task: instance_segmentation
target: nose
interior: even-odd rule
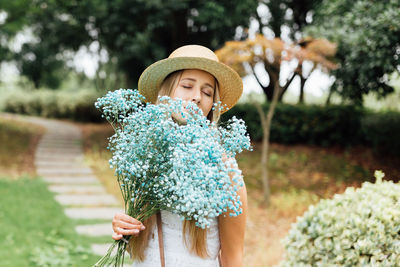
[[[192,98],[192,102],[196,102],[194,103],[199,104],[201,100],[201,92],[200,88],[194,88],[193,92],[192,90],[193,93],[191,97]]]

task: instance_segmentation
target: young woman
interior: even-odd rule
[[[112,225],[114,231],[112,238],[119,241],[124,235],[132,235],[128,247],[128,251],[135,260],[134,266],[159,266],[164,259],[166,266],[196,266],[207,267],[223,265],[231,267],[242,266],[245,226],[247,210],[247,195],[245,185],[238,190],[242,204],[243,213],[236,217],[229,217],[229,212],[216,218],[209,229],[203,229],[196,227],[194,221],[180,221],[179,216],[166,211],[161,211],[161,222],[156,223],[156,215],[143,222],[122,213],[115,214]],[[242,93],[243,88],[241,79],[237,73],[227,66],[219,62],[217,57],[212,51],[205,47],[196,45],[189,45],[178,48],[166,59],[158,61],[147,68],[142,74],[139,80],[139,91],[150,102],[156,103],[158,95],[167,95],[173,98],[180,98],[186,103],[190,101],[195,102],[210,121],[218,121],[220,116],[219,109],[212,110],[213,104],[219,101],[226,105],[228,109],[235,105]],[[158,230],[161,234],[163,241],[159,242]],[[160,258],[160,253],[165,254]]]

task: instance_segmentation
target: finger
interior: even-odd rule
[[[115,231],[117,234],[124,235],[136,235],[141,231],[138,229],[129,229],[131,230],[124,229],[117,227],[116,227]]]
[[[112,223],[112,227],[118,227],[130,229],[135,228],[142,230],[146,229],[144,225],[140,223],[141,224],[136,224],[129,222],[124,221],[117,219],[113,219]]]
[[[115,221],[117,222],[113,223],[113,229],[114,231],[117,227],[128,230],[133,229],[144,230],[145,228],[145,226],[144,225],[140,225],[129,223],[128,223],[121,221]]]
[[[120,240],[123,236],[124,235],[118,234],[114,232],[112,235],[112,239],[116,240]]]
[[[116,216],[119,220],[134,224],[141,225],[142,223],[136,219],[130,216],[123,213],[118,213]]]

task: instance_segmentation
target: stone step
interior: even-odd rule
[[[35,161],[36,162],[44,162],[63,163],[82,163],[84,157],[83,155],[77,156],[66,156],[68,157],[56,155],[55,154],[52,158],[50,155],[46,157],[45,156],[37,155],[36,154]]]
[[[64,168],[51,168],[45,167],[47,168],[37,168],[37,173],[41,176],[84,176],[92,174],[92,170],[89,168],[72,168],[68,169]]]
[[[99,224],[83,225],[79,225],[75,228],[78,233],[83,235],[94,236],[107,236],[111,237],[111,236],[113,232],[111,222],[110,220],[110,223]]]
[[[38,157],[72,157],[83,156],[83,152],[81,151],[74,151],[60,150],[46,151],[42,151],[38,150],[35,152],[35,156]]]
[[[64,193],[87,194],[100,193],[104,193],[106,192],[103,186],[97,185],[52,185],[48,186],[48,188],[51,192],[58,193]]]
[[[50,184],[71,184],[75,185],[84,184],[99,184],[99,180],[95,177],[91,176],[85,177],[47,177],[43,178],[44,180],[45,181]]]
[[[68,217],[75,219],[109,219],[111,223],[111,221],[115,214],[120,212],[124,212],[123,209],[117,208],[96,208],[92,207],[94,208],[65,208],[64,211]]]
[[[81,137],[74,134],[74,136],[70,136],[66,135],[56,134],[48,132],[48,133],[43,136],[41,140],[41,141],[46,142],[57,142],[74,143],[78,143],[82,142],[82,141]]]
[[[48,154],[52,153],[59,154],[59,153],[66,154],[74,154],[72,155],[83,153],[83,151],[80,147],[74,148],[59,148],[55,147],[49,148],[43,148],[39,147],[36,151],[36,154]]]
[[[82,140],[78,139],[74,140],[70,140],[62,139],[52,140],[47,138],[43,138],[39,140],[39,144],[58,145],[67,146],[65,145],[79,146],[82,144]]]
[[[60,162],[77,161],[83,161],[83,156],[82,154],[76,155],[70,155],[66,154],[62,155],[58,154],[35,154],[35,161],[56,161]]]
[[[65,206],[96,206],[113,205],[117,205],[119,204],[115,197],[113,195],[105,194],[98,195],[98,194],[94,195],[90,195],[64,194],[60,194],[55,196],[56,201]]]
[[[37,168],[49,167],[66,168],[79,168],[86,167],[79,161],[75,161],[77,162],[71,161],[73,162],[69,161],[65,162],[66,161],[36,161],[35,164]]]
[[[39,146],[50,147],[58,146],[63,147],[80,147],[82,144],[82,142],[78,140],[74,141],[62,140],[63,139],[57,140],[51,140],[41,139],[38,144]]]
[[[80,156],[83,157],[83,153],[82,151],[76,152],[72,152],[60,150],[61,151],[47,152],[37,152],[36,150],[35,155],[36,157],[49,158],[55,157],[59,158],[66,157],[76,157]]]

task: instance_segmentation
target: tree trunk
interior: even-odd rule
[[[270,134],[271,124],[275,109],[281,92],[281,88],[277,80],[274,85],[273,97],[268,110],[267,117],[264,113],[261,106],[258,102],[254,102],[258,112],[259,113],[263,131],[262,151],[261,158],[262,176],[263,188],[263,193],[264,203],[268,206],[270,203],[270,190],[269,183],[268,162],[269,140]]]
[[[270,203],[270,189],[269,184],[268,161],[269,157],[268,156],[270,137],[271,123],[274,115],[275,109],[282,91],[287,89],[293,80],[296,75],[295,72],[282,88],[279,84],[279,79],[277,79],[277,76],[271,78],[276,82],[272,85],[274,86],[273,96],[268,110],[266,118],[261,106],[257,101],[252,101],[254,104],[259,114],[263,131],[262,151],[261,160],[263,191],[264,203],[268,206]]]
[[[329,93],[327,99],[325,103],[325,105],[330,105],[331,99],[332,93],[333,95],[333,89],[331,88],[333,87],[329,88]]]
[[[273,98],[274,87],[272,82],[270,81],[269,85],[265,87],[261,87],[263,88],[263,91],[265,95],[268,102],[271,102]]]
[[[300,79],[300,88],[299,103],[303,104],[304,102],[304,89],[305,83],[307,79],[305,78],[301,75],[299,75]]]

